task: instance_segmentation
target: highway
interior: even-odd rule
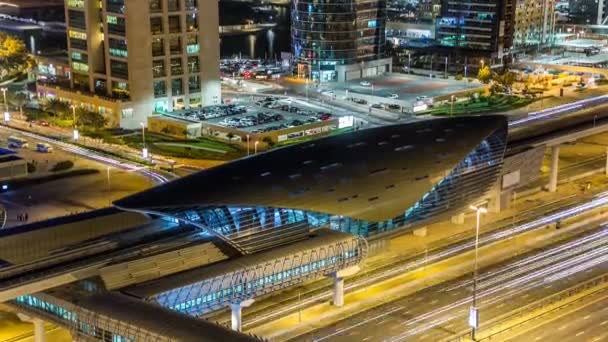
[[[479,305],[481,328],[485,327],[484,322],[538,299],[566,288],[586,279],[605,273],[608,269],[608,228],[600,228],[594,232],[551,247],[541,252],[529,254],[515,258],[510,261],[481,271],[477,297]],[[428,288],[413,295],[402,298],[356,315],[330,326],[295,339],[297,341],[350,341],[354,340],[369,341],[438,341],[467,329],[467,314],[472,299],[470,276],[466,276],[459,279]]]
[[[521,212],[517,219],[511,218],[497,222],[491,232],[480,234],[480,246],[490,245],[544,227],[557,221],[603,207],[608,204],[608,197],[591,198],[585,202],[581,203],[581,198],[577,196],[563,198],[559,201],[537,206]],[[365,266],[365,271],[348,280],[345,284],[345,291],[351,292],[403,274],[472,250],[474,246],[474,236],[453,236],[448,240],[439,242],[428,246],[428,252],[399,259],[386,259],[382,265]],[[322,280],[317,282],[293,289],[280,295],[271,297],[267,301],[263,299],[254,304],[251,308],[244,310],[244,327],[250,329],[269,321],[314,304],[328,300],[331,296],[331,285],[329,281]],[[230,318],[225,314],[221,314],[212,318],[221,321]]]
[[[141,174],[153,180],[158,183],[163,183],[169,180],[165,175],[150,169],[146,166],[133,162],[127,161],[96,151],[78,146],[78,145],[50,138],[37,134],[5,126],[0,126],[0,129],[8,132],[30,138],[39,141],[49,143],[55,147],[75,155],[102,163],[110,166],[129,171],[133,171]]]
[[[577,342],[581,341],[598,342],[608,340],[608,307],[606,304],[606,296],[603,299],[554,320],[547,322],[527,331],[519,333],[515,330],[510,337],[503,340],[506,342],[514,342],[521,341],[523,337],[528,341],[539,341],[558,340],[561,342]]]

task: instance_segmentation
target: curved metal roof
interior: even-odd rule
[[[191,175],[117,201],[113,204],[122,209],[156,213],[191,207],[212,207],[224,205],[257,206],[297,209],[350,217],[356,219],[379,221],[395,217],[414,204],[444,177],[482,141],[499,129],[506,129],[507,122],[503,115],[438,119],[366,129],[346,134],[319,139],[309,143],[294,145],[245,158]]]

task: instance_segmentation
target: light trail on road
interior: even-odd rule
[[[62,149],[70,153],[108,165],[125,170],[139,173],[146,177],[151,179],[158,183],[165,183],[170,180],[166,177],[148,169],[144,166],[133,163],[130,163],[106,156],[102,154],[86,148],[81,147],[77,145],[25,131],[18,130],[7,126],[0,126],[9,131],[13,132],[38,140],[58,146]]]
[[[467,251],[473,250],[475,243],[474,239],[470,239],[466,241],[435,252],[429,252],[427,256],[418,258],[412,261],[369,276],[345,284],[344,291],[352,291],[372,284],[379,281],[392,278],[427,265],[431,263],[440,261]],[[503,230],[482,235],[479,239],[479,246],[481,247],[526,232],[541,228],[560,220],[582,214],[595,209],[608,205],[608,196],[597,196],[588,202],[572,207],[565,209],[555,213],[521,225]],[[264,321],[278,318],[302,308],[329,299],[333,294],[333,290],[327,290],[320,293],[287,306],[273,310],[265,314],[260,314],[251,319],[247,320],[243,325],[247,328]]]
[[[521,293],[558,280],[575,273],[584,271],[608,260],[608,229],[604,228],[601,231],[576,239],[526,258],[504,266],[493,272],[484,272],[484,277],[488,279],[488,274],[493,274],[510,269],[510,277],[499,284],[493,284],[487,281],[480,283],[482,290],[476,295],[480,299],[486,298],[480,307],[487,307],[502,301],[508,300]],[[465,297],[454,302],[434,309],[399,323],[399,326],[404,326],[407,330],[388,340],[396,342],[426,331],[453,320],[466,317],[467,308],[472,301],[472,296],[468,293]],[[390,310],[338,330],[322,337],[313,340],[318,342],[327,340],[366,324],[377,324],[378,320],[398,312],[402,317],[408,307],[412,307],[410,302],[393,306]],[[525,274],[513,269],[513,265],[527,266]],[[546,260],[550,261],[551,265],[547,266]],[[567,248],[576,248],[575,252]]]
[[[580,100],[575,102],[557,106],[536,112],[529,113],[527,117],[515,120],[509,122],[509,127],[514,127],[534,121],[552,117],[556,115],[564,114],[574,112],[593,106],[604,104],[608,102],[608,94]]]

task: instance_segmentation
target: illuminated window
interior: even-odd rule
[[[69,0],[67,1],[67,5],[68,7],[77,8],[84,8],[85,4],[84,5],[84,0]]]
[[[69,37],[72,38],[76,39],[85,40],[87,39],[87,37],[85,33],[71,30],[69,30]]]

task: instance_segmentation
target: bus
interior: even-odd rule
[[[43,153],[51,153],[53,149],[52,146],[46,143],[37,143],[36,146],[36,151]]]
[[[8,139],[8,147],[11,148],[27,148],[28,146],[28,141],[24,139],[14,136],[10,136]]]

